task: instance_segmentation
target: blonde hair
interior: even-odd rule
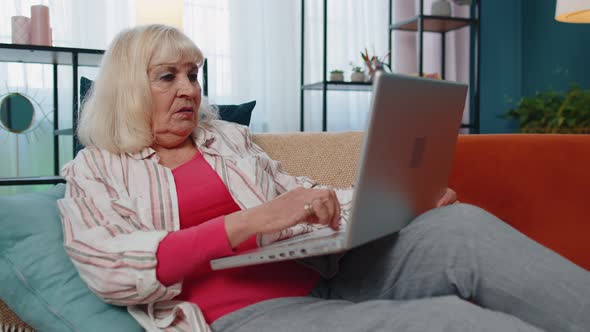
[[[114,153],[133,153],[152,145],[154,139],[151,126],[152,106],[150,83],[147,70],[151,63],[171,63],[183,60],[191,61],[200,66],[205,61],[201,50],[184,34],[175,28],[163,25],[146,25],[122,31],[113,41],[103,57],[99,74],[82,106],[77,134],[82,144],[102,148]],[[199,110],[199,127],[206,125],[210,120],[219,118],[217,112],[203,97]]]

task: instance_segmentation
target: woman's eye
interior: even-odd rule
[[[198,78],[198,75],[195,73],[192,73],[188,74],[189,81],[194,82],[196,82]]]
[[[173,81],[175,77],[174,76],[173,74],[168,74],[161,76],[160,79],[166,81]]]

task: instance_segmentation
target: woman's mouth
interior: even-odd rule
[[[176,113],[193,113],[194,111],[192,107],[182,107],[184,108],[180,108]]]
[[[193,108],[191,107],[183,107],[179,109],[174,113],[177,118],[181,119],[190,120],[188,119],[193,120],[194,118],[195,112]]]

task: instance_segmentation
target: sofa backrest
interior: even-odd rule
[[[341,188],[348,187],[353,184],[361,147],[362,137],[362,132],[320,132],[268,134],[257,134],[252,137],[254,141],[275,160],[280,160],[288,173],[294,175],[304,175],[323,184]]]

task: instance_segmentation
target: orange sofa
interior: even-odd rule
[[[590,271],[590,135],[507,134],[505,135],[473,135],[461,136],[458,144],[449,186],[456,190],[461,201],[479,206],[491,212],[530,237],[586,269]]]

